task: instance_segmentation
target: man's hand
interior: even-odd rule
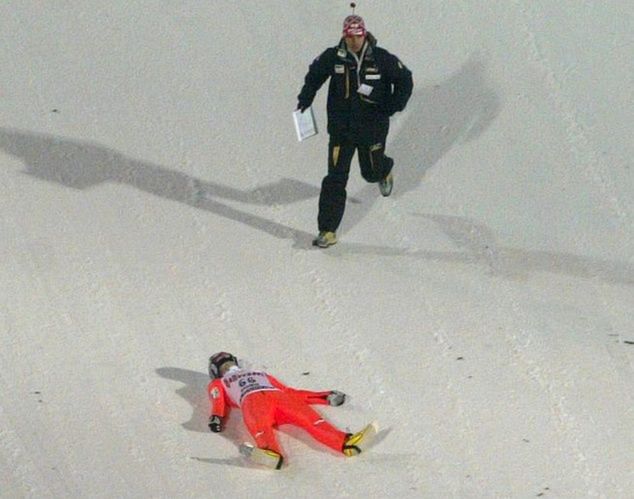
[[[298,110],[302,113],[311,106],[304,103],[299,103],[299,101],[296,110]]]
[[[211,431],[215,433],[220,433],[223,429],[223,423],[222,419],[218,416],[214,415],[209,418],[208,426],[210,430]]]
[[[345,400],[346,396],[344,393],[333,389],[327,397],[328,404],[331,406],[339,406],[343,404]]]

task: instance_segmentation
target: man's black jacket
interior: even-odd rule
[[[376,45],[376,40],[369,32],[360,54],[353,54],[348,51],[343,38],[337,47],[329,48],[313,61],[305,78],[305,83],[298,97],[299,107],[304,108],[311,106],[317,91],[330,76],[327,107],[328,115],[328,133],[332,136],[360,141],[373,140],[389,129],[389,117],[396,112],[404,109],[411,95],[413,86],[412,74],[397,57]]]

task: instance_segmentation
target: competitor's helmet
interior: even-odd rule
[[[214,379],[220,377],[220,368],[225,362],[230,361],[238,365],[238,361],[236,357],[230,353],[226,352],[219,352],[209,357],[209,374],[210,378]]]

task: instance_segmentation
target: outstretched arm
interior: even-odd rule
[[[317,391],[298,389],[286,386],[274,377],[270,375],[268,375],[272,385],[280,390],[295,394],[305,400],[309,404],[338,406],[344,403],[345,399],[345,394],[339,391],[334,390],[322,391]]]
[[[304,84],[298,96],[298,109],[305,110],[311,105],[317,92],[328,78],[331,74],[333,63],[333,59],[334,49],[327,49],[311,63],[307,75],[306,73]]]

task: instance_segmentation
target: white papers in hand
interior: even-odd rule
[[[302,141],[318,133],[317,127],[312,107],[312,105],[302,113],[300,110],[296,110],[293,114],[294,122],[297,135],[298,141]]]

